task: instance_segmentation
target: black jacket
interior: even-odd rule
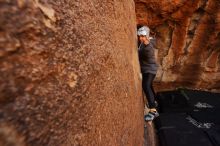
[[[156,61],[155,54],[155,47],[154,47],[155,45],[153,41],[155,40],[151,40],[149,44],[147,45],[146,45],[143,43],[141,43],[138,49],[139,59],[140,64],[141,68],[141,72],[144,73],[149,73],[156,74],[158,69],[158,65]]]

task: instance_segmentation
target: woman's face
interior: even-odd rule
[[[143,43],[147,43],[149,40],[146,36],[142,35],[140,35],[139,38],[140,42]]]

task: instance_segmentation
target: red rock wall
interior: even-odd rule
[[[214,90],[220,90],[220,0],[173,0],[169,1],[165,0],[157,1],[159,0],[135,0],[136,6],[137,23],[141,25],[148,25],[156,35],[159,60],[157,61],[161,64],[160,70],[157,76],[157,81],[161,83],[169,83],[175,85],[175,87],[180,86],[184,87],[199,88]],[[160,86],[160,90],[164,87]]]
[[[0,145],[8,146],[10,145],[23,146],[27,145],[32,146],[142,146],[143,140],[143,103],[139,73],[139,67],[136,48],[136,29],[135,6],[133,1],[129,0],[116,1],[108,0],[89,0],[77,1],[67,0],[63,1],[59,0],[35,0],[31,1],[23,0],[0,0],[0,7],[0,122]]]

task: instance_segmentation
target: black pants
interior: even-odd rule
[[[142,82],[142,87],[147,98],[148,102],[149,108],[156,108],[155,97],[155,92],[153,88],[153,81],[156,75],[155,74],[147,73],[143,73],[142,76],[143,77]]]

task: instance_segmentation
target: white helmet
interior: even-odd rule
[[[150,31],[149,27],[145,26],[144,26],[140,28],[139,28],[137,32],[138,36],[143,35],[149,37]]]

